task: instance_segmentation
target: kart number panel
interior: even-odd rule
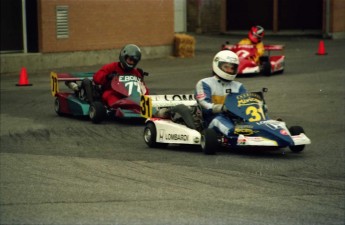
[[[263,109],[263,100],[261,96],[256,93],[247,93],[243,94],[229,94],[226,98],[225,104],[228,109],[231,109],[231,112],[237,116],[244,119],[245,121],[252,122],[256,122],[266,120],[266,115]]]

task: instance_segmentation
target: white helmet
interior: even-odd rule
[[[222,50],[216,54],[213,60],[213,70],[216,75],[225,80],[230,81],[234,80],[236,76],[238,71],[239,59],[237,55],[233,52],[229,50]]]

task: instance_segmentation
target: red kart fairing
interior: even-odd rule
[[[140,78],[133,75],[119,75],[115,76],[111,82],[111,86],[113,91],[123,95],[123,98],[118,101],[111,107],[116,110],[116,117],[128,117],[127,114],[133,116],[133,114],[137,114],[139,118],[141,112],[140,109],[140,105],[141,95],[145,95],[145,87]]]
[[[230,50],[234,52],[238,55],[240,63],[238,73],[239,75],[244,74],[257,74],[261,73],[266,75],[270,75],[276,73],[281,73],[284,71],[285,55],[277,55],[271,56],[271,51],[283,51],[284,47],[281,45],[264,45],[266,56],[262,56],[258,62],[255,62],[254,59],[257,53],[257,49],[256,49],[255,45],[241,45],[237,44],[233,45],[227,43],[222,46],[222,50]]]

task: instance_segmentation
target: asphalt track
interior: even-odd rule
[[[206,156],[197,148],[173,146],[166,149],[149,149],[143,141],[143,124],[139,122],[109,121],[96,125],[85,119],[56,116],[53,107],[53,98],[50,93],[49,71],[29,72],[29,80],[34,86],[17,88],[18,74],[1,74],[1,81],[0,220],[1,224],[210,224],[241,224],[304,225],[345,224],[345,103],[344,99],[345,69],[345,40],[325,40],[327,55],[317,56],[319,39],[311,37],[272,37],[266,36],[265,44],[285,44],[286,69],[284,74],[267,77],[261,76],[238,78],[249,90],[256,91],[264,87],[269,89],[266,98],[269,109],[269,115],[273,118],[280,117],[289,125],[302,125],[312,142],[301,154],[295,154],[286,149],[275,151],[220,151],[216,156]],[[234,43],[240,39],[235,36],[197,36],[196,56],[192,58],[169,58],[154,60],[141,60],[140,65],[151,74],[146,80],[153,94],[192,93],[196,81],[210,74],[212,57],[226,39]],[[98,67],[86,68],[67,68],[58,72],[95,71]]]

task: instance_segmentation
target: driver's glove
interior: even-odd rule
[[[110,81],[111,80],[116,76],[116,73],[111,73],[107,75],[106,74],[106,79]]]
[[[215,113],[217,113],[226,112],[227,110],[226,106],[223,104],[213,104],[212,108],[212,112]]]

